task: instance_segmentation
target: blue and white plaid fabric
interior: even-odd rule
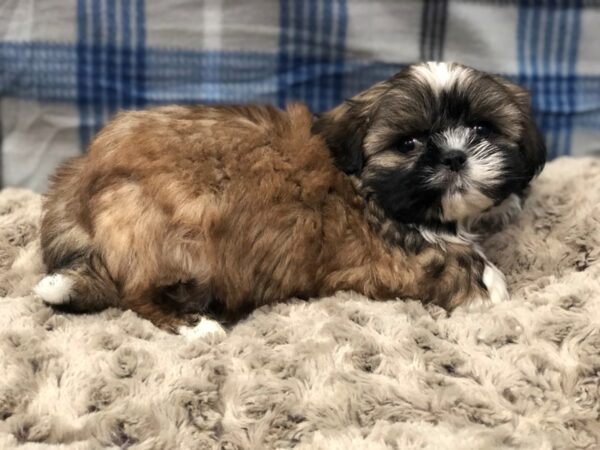
[[[269,102],[282,106],[293,99],[303,101],[319,112],[399,70],[403,65],[421,60],[453,60],[511,77],[531,90],[537,119],[548,140],[550,156],[588,153],[600,148],[600,1],[584,0],[479,0],[255,0],[0,0],[0,114],[2,141],[2,171],[4,184],[44,190],[47,176],[61,159],[80,153],[97,129],[120,108],[138,108],[156,104],[202,102]]]

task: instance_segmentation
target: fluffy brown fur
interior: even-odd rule
[[[41,233],[44,261],[49,272],[63,275],[73,282],[71,289],[61,307],[78,311],[98,310],[110,306],[129,308],[163,328],[172,329],[195,315],[213,308],[229,313],[294,297],[326,296],[340,290],[353,290],[375,299],[414,297],[450,308],[487,295],[482,279],[485,260],[470,244],[456,240],[439,244],[422,241],[418,251],[408,252],[384,239],[381,232],[369,222],[370,213],[362,196],[357,193],[348,175],[336,167],[322,138],[311,134],[311,113],[304,107],[296,104],[284,112],[268,106],[228,107],[163,107],[145,111],[121,113],[97,135],[87,154],[67,162],[58,171],[47,196]]]

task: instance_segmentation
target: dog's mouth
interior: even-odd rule
[[[443,166],[440,166],[432,179],[433,184],[440,189],[452,193],[461,193],[469,187],[468,176],[468,171],[467,167],[457,171],[449,169]]]
[[[441,180],[449,184],[460,182],[463,176],[464,170],[457,171],[451,170],[445,167],[440,167],[439,170]]]

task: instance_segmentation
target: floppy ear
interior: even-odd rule
[[[527,118],[522,143],[523,150],[524,150],[531,169],[529,174],[530,180],[541,172],[545,164],[547,155],[547,151],[543,135],[537,126],[530,111],[529,115]]]
[[[372,115],[380,97],[389,87],[388,81],[384,81],[376,84],[367,90],[362,92],[333,109],[317,116],[312,128],[313,133],[321,135],[328,146],[338,168],[348,174],[361,174],[364,162],[363,142],[368,132]]]
[[[540,173],[544,166],[546,161],[547,151],[543,136],[535,122],[532,109],[530,96],[527,90],[520,86],[502,77],[494,76],[496,81],[506,88],[517,104],[522,113],[523,119],[523,132],[520,143],[530,169],[528,182],[535,176]]]
[[[336,166],[341,170],[348,174],[360,174],[363,167],[363,150],[362,145],[367,129],[365,121],[360,116],[350,101],[346,101],[345,103],[325,113],[318,115],[312,127],[313,133],[321,135],[324,139],[334,159]]]

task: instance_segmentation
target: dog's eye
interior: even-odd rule
[[[398,150],[402,152],[408,152],[414,149],[416,146],[418,142],[416,138],[412,137],[404,139],[398,144]]]
[[[488,126],[484,124],[475,124],[471,126],[471,128],[478,136],[482,137],[486,137],[490,135],[491,133],[491,128]]]

